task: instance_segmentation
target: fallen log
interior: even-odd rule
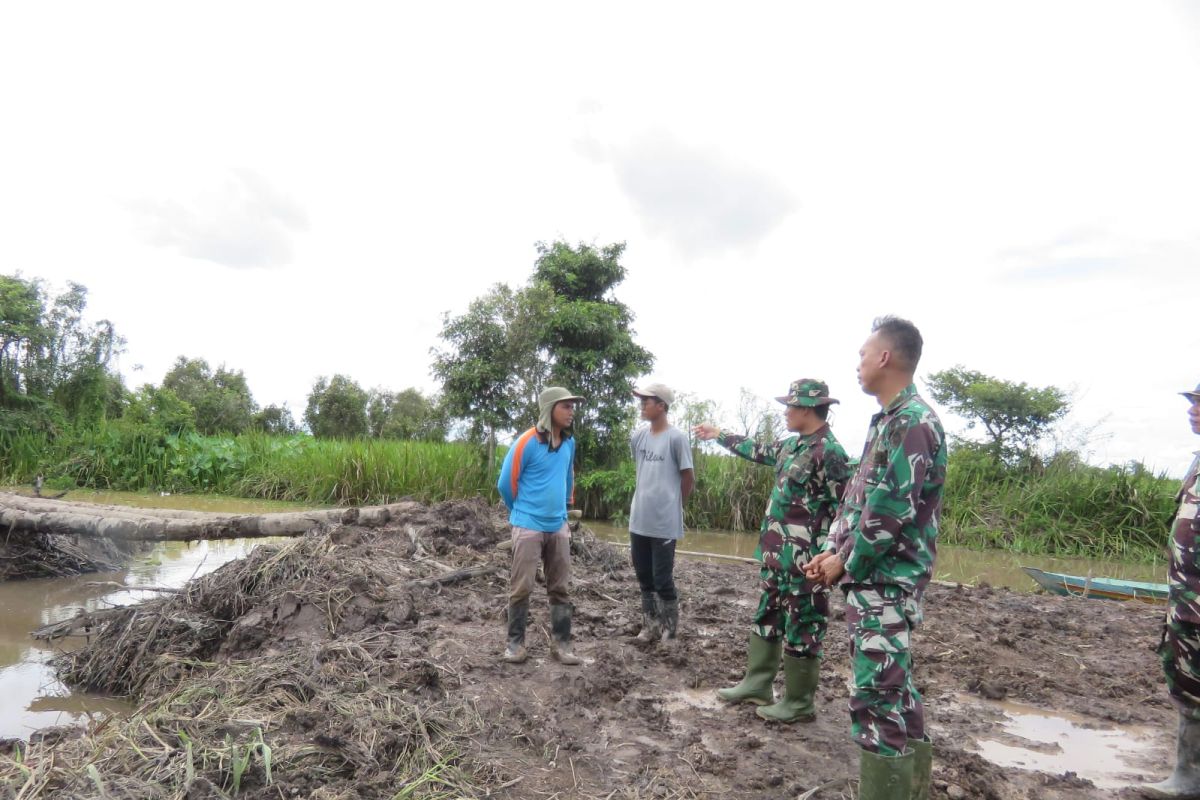
[[[0,492],[0,531],[97,537],[130,541],[171,541],[301,535],[323,524],[381,527],[401,515],[421,506],[415,501],[376,506],[247,515],[235,515],[201,512],[175,512],[159,513],[154,509],[105,508],[89,504],[46,500]]]

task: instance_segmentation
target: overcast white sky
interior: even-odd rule
[[[920,375],[959,363],[1000,377],[1070,388],[1077,402],[1067,427],[1096,428],[1088,448],[1096,464],[1138,459],[1180,475],[1199,442],[1188,430],[1179,391],[1200,381],[1196,308],[1200,221],[1200,10],[1186,2],[1005,2],[987,3],[534,4],[206,3],[4,4],[0,12],[0,272],[88,286],[91,317],[112,319],[129,344],[121,365],[131,385],[159,381],[178,354],[244,370],[260,404],[287,402],[299,418],[314,378],[341,371],[368,387],[436,389],[427,367],[444,311],[458,312],[495,282],[524,283],[540,240],[628,243],[620,298],[635,310],[637,339],[658,357],[653,377],[734,408],[739,386],[769,398],[800,376],[823,377],[843,401],[834,421],[838,436],[857,453],[874,404],[855,384],[856,354],[874,316],[894,312],[916,321],[927,341]]]

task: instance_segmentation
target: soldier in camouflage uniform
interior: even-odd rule
[[[926,736],[921,698],[912,680],[911,631],[922,621],[921,597],[932,575],[947,458],[943,428],[935,412],[917,393],[912,380],[921,354],[922,338],[912,323],[889,316],[875,320],[872,333],[860,351],[859,380],[865,392],[877,398],[883,410],[872,418],[862,458],[850,483],[823,552],[806,565],[806,575],[830,585],[839,580],[846,596],[845,612],[851,639],[852,668],[855,687],[850,703],[853,740],[861,747],[859,798],[928,798],[932,745]]]
[[[835,402],[823,381],[803,379],[792,382],[787,396],[775,398],[786,405],[787,430],[797,434],[769,444],[722,431],[707,422],[694,430],[701,440],[715,440],[742,458],[775,467],[776,478],[761,526],[757,556],[761,561],[761,594],[748,645],[748,669],[739,685],[719,690],[717,696],[729,702],[754,702],[758,716],[777,722],[810,722],[815,719],[814,697],[819,678],[819,664],[828,615],[828,590],[820,583],[806,578],[801,567],[819,550],[824,541],[849,476],[846,453],[827,425],[828,407]],[[779,667],[781,649],[785,676],[785,696],[773,704],[772,684]]]
[[[1200,514],[1200,486],[1196,485],[1200,468],[1200,451],[1197,451],[1177,497],[1178,510],[1173,527],[1169,601],[1162,641],[1159,650],[1170,695],[1180,714],[1177,741],[1177,760],[1173,774],[1165,781],[1141,787],[1144,794],[1153,797],[1182,798],[1200,798]],[[1190,401],[1189,420],[1193,433],[1200,434],[1200,385],[1193,391],[1181,393]]]

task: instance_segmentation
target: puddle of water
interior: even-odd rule
[[[1003,716],[996,738],[982,738],[975,742],[975,751],[998,766],[1057,774],[1071,772],[1094,783],[1099,788],[1118,788],[1129,784],[1132,778],[1151,776],[1159,759],[1147,759],[1155,751],[1162,732],[1139,726],[1117,726],[1069,713],[1057,714],[1015,703],[984,703],[972,697],[967,704],[995,709]]]
[[[1030,566],[1045,570],[1078,575],[1102,576],[1126,580],[1148,581],[1161,583],[1166,581],[1167,566],[1165,562],[1145,564],[1087,559],[1021,555],[1004,550],[979,551],[939,544],[935,578],[969,584],[985,581],[994,586],[1002,586],[1025,592],[1038,591],[1037,585],[1021,570],[1021,566]],[[757,533],[710,530],[689,530],[678,546],[682,550],[753,558],[758,542]],[[629,544],[629,529],[595,521],[586,521],[587,525],[603,540],[615,543]]]
[[[96,586],[91,584],[113,581],[130,587],[147,586],[178,588],[192,578],[213,571],[225,563],[243,557],[256,546],[287,539],[250,539],[197,542],[165,542],[133,558],[123,571],[70,577],[0,582],[0,698],[0,738],[26,738],[35,730],[49,726],[82,722],[95,716],[128,711],[128,704],[103,696],[71,692],[55,676],[48,664],[54,653],[81,645],[83,640],[74,637],[52,644],[32,639],[28,633],[37,627],[73,617],[79,609],[97,610],[162,596],[158,593],[134,588],[114,590],[112,586]]]
[[[674,714],[687,710],[709,710],[713,711],[722,709],[724,705],[715,695],[715,690],[708,688],[704,689],[686,689],[669,693],[663,699],[664,710],[670,714]]]

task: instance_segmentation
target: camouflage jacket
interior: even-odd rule
[[[790,542],[810,556],[819,551],[827,535],[850,474],[846,452],[826,424],[811,434],[790,436],[778,441],[760,444],[750,438],[735,434],[722,433],[716,440],[732,452],[746,459],[775,467],[776,477],[760,528],[760,559],[763,549],[773,549],[784,541]]]
[[[1171,561],[1169,571],[1170,593],[1170,613],[1174,619],[1200,625],[1200,520],[1197,515],[1200,504],[1200,489],[1197,485],[1197,476],[1200,471],[1200,451],[1197,451],[1177,496],[1178,508],[1173,527]]]
[[[837,551],[846,568],[841,584],[894,585],[919,599],[932,575],[947,460],[944,432],[938,416],[910,383],[886,408],[872,418],[864,450],[824,549]]]

